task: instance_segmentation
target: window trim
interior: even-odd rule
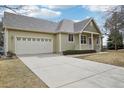
[[[74,43],[74,34],[68,34],[68,38],[67,38],[69,43]],[[69,35],[73,35],[73,41],[69,41]]]
[[[81,35],[82,38],[84,36],[86,37],[86,43],[81,43],[81,40],[80,40],[81,45],[87,45],[87,35]],[[81,38],[80,38],[81,39]]]

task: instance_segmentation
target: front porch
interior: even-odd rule
[[[76,34],[78,35],[76,37],[78,38],[78,42],[79,43],[75,44],[75,50],[94,50],[98,51],[96,52],[101,51],[102,42],[102,38],[100,34],[98,33],[86,31],[83,31],[83,33]]]

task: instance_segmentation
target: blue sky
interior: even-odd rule
[[[55,18],[55,20],[65,19],[76,20],[80,20],[90,17],[95,17],[93,18],[97,17],[98,19],[98,12],[94,12],[90,11],[89,10],[84,8],[81,6],[77,6],[73,7],[65,9],[59,9],[60,12],[61,10],[61,15],[60,16]]]
[[[49,9],[55,12],[59,12],[61,14],[57,16],[58,15],[50,17],[44,16],[38,16],[39,18],[43,18],[54,21],[59,21],[63,19],[68,19],[76,21],[79,21],[87,18],[92,17],[97,21],[100,23],[101,23],[101,20],[103,22],[102,18],[103,14],[103,10],[105,9],[101,10],[103,9],[99,10],[101,9],[96,9],[96,8],[94,5],[95,9],[93,10],[92,11],[89,7],[88,9],[89,6],[85,6],[80,5],[76,6],[56,6],[52,7],[46,6],[43,8]]]
[[[51,21],[55,21],[57,22],[63,19],[69,19],[74,21],[77,22],[87,18],[91,18],[90,17],[94,18],[101,30],[101,32],[104,24],[105,19],[103,18],[105,17],[103,17],[106,10],[112,8],[113,6],[97,5],[39,5],[41,6],[33,5],[34,6],[30,5],[26,5],[19,10],[17,10],[18,13],[28,16],[38,18],[46,19]],[[8,9],[3,9],[1,10],[0,11],[0,17],[3,16],[3,12],[5,11],[14,13],[14,12]],[[104,46],[106,43],[106,36],[103,40]]]

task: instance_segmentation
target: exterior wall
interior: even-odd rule
[[[34,37],[48,37],[53,39],[53,52],[56,52],[56,45],[55,47],[56,44],[55,35],[53,34],[39,33],[35,32],[24,31],[14,30],[8,30],[8,51],[10,51],[14,53],[15,53],[15,36],[21,36]]]
[[[75,34],[75,50],[79,50],[79,42],[80,44],[79,39],[79,34]]]
[[[79,35],[74,35],[74,41],[73,42],[69,42],[68,39],[68,34],[62,33],[61,36],[61,51],[70,50],[75,50],[75,47],[78,42],[78,38],[76,37]]]
[[[61,52],[67,50],[78,50],[79,48],[79,34],[74,34],[74,40],[73,42],[69,42],[68,39],[68,34],[66,33],[61,33],[53,34],[47,33],[49,34],[38,32],[25,31],[13,30],[8,30],[8,51],[10,51],[14,53],[15,53],[15,36],[20,36],[35,37],[48,37],[53,39],[53,52],[57,52],[55,53]],[[87,44],[81,44],[81,50],[89,50],[93,48],[90,46],[89,47],[88,40],[88,36],[89,38],[91,34],[89,33],[82,33],[82,34],[87,36]],[[99,36],[97,35],[92,36],[94,37],[94,49],[97,49],[96,44],[96,36]]]
[[[55,50],[57,54],[58,52],[59,54],[60,48],[60,43],[59,45],[60,41],[59,34],[56,34],[55,36],[56,48]]]
[[[61,51],[70,50],[79,50],[79,34],[74,34],[74,41],[73,42],[69,42],[68,39],[68,34],[62,33],[61,33],[60,37],[61,35],[61,45],[60,43],[61,47]],[[89,45],[88,42],[88,37],[91,37],[91,34],[89,33],[82,33],[82,35],[86,35],[87,37],[87,44],[81,44],[81,50],[92,50],[92,45]],[[97,37],[100,35],[95,35],[94,33],[93,37],[94,49],[97,50],[101,47],[98,46],[101,46],[96,43]],[[58,43],[58,49],[60,47],[59,44],[60,40],[59,40],[59,36],[58,34],[56,39],[58,39],[57,41]],[[59,51],[59,49],[56,50]]]
[[[5,27],[4,32],[4,54],[7,55],[8,49],[8,31]]]

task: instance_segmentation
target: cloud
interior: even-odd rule
[[[28,15],[28,16],[32,16],[32,17],[39,17],[39,16],[43,16],[43,17],[56,17],[61,15],[61,12],[60,11],[54,11],[55,10],[47,9],[47,8],[39,7],[39,6],[25,6],[25,7],[23,7],[23,9],[20,10],[20,12],[22,12],[22,13],[26,11],[27,12],[26,15]],[[26,10],[27,10],[27,11]]]
[[[89,10],[93,12],[104,12],[108,10],[109,9],[113,8],[115,6],[113,5],[86,5],[81,7],[88,9],[86,10]]]
[[[47,5],[43,7],[46,7],[44,8],[53,9],[65,9],[75,7],[75,5]]]
[[[86,16],[85,18],[88,19],[86,18],[90,18],[90,16]]]
[[[75,20],[75,19],[72,21],[76,22],[80,22],[82,20]]]
[[[41,10],[42,15],[51,17],[60,16],[61,14],[61,12],[59,11],[55,11],[43,8]]]

